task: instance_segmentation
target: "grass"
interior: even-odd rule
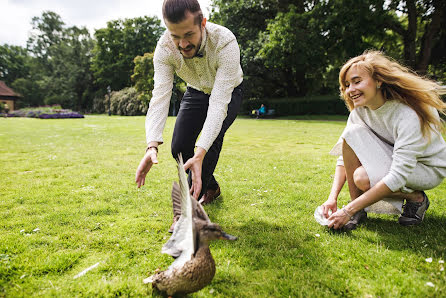
[[[446,182],[427,193],[432,203],[422,226],[408,228],[397,225],[397,217],[386,215],[370,215],[368,221],[357,230],[346,234],[330,232],[315,222],[313,212],[326,198],[330,190],[335,161],[328,153],[345,126],[345,118],[330,118],[330,122],[321,118],[301,117],[278,120],[238,119],[227,133],[216,176],[222,188],[222,200],[205,208],[211,219],[219,224],[229,233],[240,237],[236,242],[214,242],[211,247],[217,266],[217,272],[211,285],[191,296],[198,297],[245,297],[332,296],[371,297],[420,296],[435,297],[446,296],[446,278],[440,261],[446,259]],[[48,120],[21,118],[0,119],[0,297],[47,296],[145,296],[151,293],[151,287],[143,284],[142,280],[158,268],[166,269],[172,261],[170,257],[159,252],[166,241],[172,215],[170,198],[171,184],[177,179],[174,161],[169,152],[174,119],[169,116],[165,131],[165,144],[160,147],[160,164],[149,173],[147,185],[138,190],[134,183],[134,174],[145,148],[144,117],[88,116],[84,119]],[[99,262],[99,266],[75,280],[74,275]],[[340,205],[349,201],[345,187],[340,196]]]

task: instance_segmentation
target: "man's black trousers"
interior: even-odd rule
[[[181,101],[180,106],[175,125],[172,140],[172,146],[171,150],[174,158],[177,158],[178,154],[181,153],[185,162],[194,155],[194,150],[196,141],[203,127],[207,114],[209,103],[209,95],[195,89],[188,87]],[[231,101],[228,106],[227,116],[224,121],[220,132],[205,156],[202,167],[202,190],[199,199],[205,193],[207,189],[217,190],[218,184],[213,175],[215,169],[217,164],[222,147],[224,136],[227,130],[234,121],[240,108],[242,99],[242,88],[239,86],[234,89],[232,94]],[[189,183],[191,183],[191,177],[189,177]]]

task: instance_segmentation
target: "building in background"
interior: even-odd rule
[[[4,103],[9,109],[9,111],[13,111],[15,108],[15,102],[22,97],[20,95],[16,93],[10,88],[6,85],[4,81],[0,81],[0,102]]]

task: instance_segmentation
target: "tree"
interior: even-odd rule
[[[131,78],[134,84],[135,89],[139,92],[138,98],[148,103],[152,96],[152,91],[154,87],[154,72],[153,57],[153,53],[146,53],[142,56],[135,56],[134,61],[135,66],[134,69],[133,74]]]
[[[259,34],[265,30],[267,26],[267,21],[274,18],[279,10],[278,4],[278,0],[213,0],[210,21],[223,25],[232,31],[236,37],[240,47],[241,53],[241,64],[244,74],[245,96],[249,98],[261,98],[267,95],[275,94],[277,96],[283,96],[283,93],[274,82],[279,78],[264,67],[264,62],[256,55],[262,46],[258,41]]]
[[[432,51],[441,40],[438,38],[442,29],[446,23],[444,19],[446,16],[446,4],[444,0],[412,0],[400,1],[392,0],[386,8],[386,3],[379,7],[379,11],[386,11],[390,16],[384,24],[388,28],[400,35],[403,40],[404,46],[404,59],[407,65],[422,74],[425,74],[431,61]],[[402,16],[397,16],[397,12]]]
[[[64,107],[79,110],[87,110],[92,104],[92,97],[93,81],[90,69],[92,50],[94,43],[88,31],[85,27],[79,28],[75,26],[71,27],[66,27],[60,16],[53,12],[49,11],[44,11],[41,17],[34,17],[32,20],[33,29],[32,34],[27,43],[28,49],[35,59],[31,65],[31,71],[33,80],[44,93],[43,104],[60,104]],[[25,81],[19,81],[25,88],[23,89],[29,89],[29,83],[25,84]]]
[[[144,56],[139,56],[135,57],[134,62],[135,63],[134,72],[131,77],[134,84],[134,88],[138,91],[138,98],[142,101],[148,106],[148,104],[152,96],[152,92],[154,87],[154,76],[153,53],[145,53]],[[173,87],[173,91],[170,102],[171,102],[171,108],[170,106],[171,115],[176,115],[177,108],[180,101],[183,95],[186,90],[186,84],[177,76],[175,76],[174,81]]]
[[[158,18],[145,16],[131,19],[109,21],[106,28],[96,30],[95,37],[97,42],[94,49],[94,55],[92,63],[92,68],[95,77],[95,81],[101,90],[106,90],[106,86],[110,86],[112,90],[118,90],[131,85],[131,76],[133,72],[134,65],[133,61],[136,56],[140,56],[154,51],[157,42],[164,30],[161,26]]]
[[[11,85],[16,79],[26,77],[29,75],[30,69],[29,62],[31,58],[28,53],[26,49],[22,47],[5,44],[0,46],[0,80],[5,81],[6,85]]]

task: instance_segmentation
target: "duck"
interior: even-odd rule
[[[186,295],[200,290],[210,284],[216,272],[216,266],[209,247],[211,241],[220,239],[234,241],[237,237],[225,233],[219,225],[211,221],[201,204],[196,200],[191,197],[183,162],[181,154],[177,160],[179,183],[174,182],[172,188],[172,203],[175,214],[181,214],[175,225],[173,232],[170,238],[163,246],[161,252],[171,255],[175,260],[166,270],[158,272],[143,280],[144,284],[151,283],[153,291],[171,297],[175,295]]]

